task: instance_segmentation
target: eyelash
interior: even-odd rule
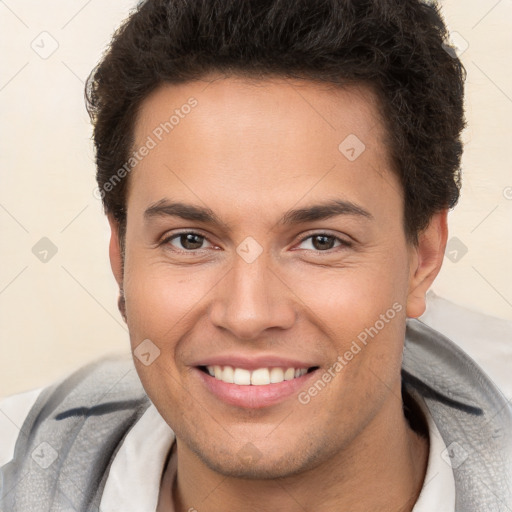
[[[352,243],[331,234],[323,232],[316,232],[305,237],[300,240],[299,245],[309,239],[322,236],[332,239],[336,242],[340,242],[338,246],[324,251],[312,249],[305,249],[308,250],[312,250],[317,253],[332,253],[335,249],[344,248],[348,248],[352,246]],[[183,231],[169,236],[162,240],[159,245],[164,245],[169,244],[172,240],[177,239],[182,236],[190,234],[198,236],[205,240],[208,240],[206,236],[194,231]],[[183,250],[172,249],[178,252],[193,254],[206,249],[194,249],[190,250],[182,249]]]

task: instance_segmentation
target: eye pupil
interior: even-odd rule
[[[180,235],[180,241],[183,247],[191,250],[200,248],[203,242],[203,236],[191,233],[190,233]]]
[[[313,246],[318,250],[326,249],[330,249],[333,247],[334,243],[334,238],[330,236],[322,235],[317,235],[313,237]]]

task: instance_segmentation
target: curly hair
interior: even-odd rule
[[[86,85],[87,108],[93,124],[98,184],[105,212],[114,216],[120,227],[120,236],[124,237],[126,222],[125,202],[128,176],[114,186],[108,186],[116,172],[127,164],[132,147],[134,127],[141,102],[160,85],[181,83],[199,79],[213,72],[262,78],[273,76],[303,79],[343,86],[351,83],[368,85],[377,93],[381,115],[386,129],[389,155],[404,191],[404,228],[408,240],[414,242],[434,214],[457,203],[460,189],[461,132],[464,127],[464,91],[465,69],[448,43],[448,33],[437,5],[415,0],[147,0],[140,4],[115,33],[111,43],[99,64],[89,75]]]

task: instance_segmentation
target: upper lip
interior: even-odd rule
[[[250,356],[246,356],[238,354],[224,354],[200,359],[191,365],[196,367],[203,366],[230,366],[234,368],[240,368],[250,370],[255,370],[261,368],[270,368],[274,367],[287,368],[294,368],[296,369],[303,368],[307,369],[318,365],[310,361],[308,362],[277,356],[270,355]]]

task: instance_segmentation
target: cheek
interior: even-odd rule
[[[124,287],[129,330],[144,336],[162,340],[174,330],[179,332],[187,321],[187,317],[193,315],[201,306],[212,286],[212,280],[211,271],[186,269],[174,269],[163,263],[147,261],[138,261],[134,257],[125,265],[125,283]]]
[[[401,258],[397,255],[390,258],[376,256],[359,265],[348,266],[344,268],[332,269],[313,268],[309,271],[307,280],[299,269],[288,273],[286,281],[307,308],[303,311],[311,311],[314,319],[324,326],[332,339],[346,339],[357,336],[359,332],[373,325],[392,308],[389,315],[394,317],[397,310],[405,310],[408,281],[408,269],[406,257]]]
[[[194,315],[201,306],[201,298],[205,295],[201,285],[201,280],[192,276],[188,278],[170,272],[168,267],[133,257],[127,259],[125,267],[125,288],[127,321],[136,370],[146,391],[161,414],[166,418],[170,410],[174,410],[177,406],[184,410],[184,400],[182,389],[183,370],[176,356],[180,341],[193,326]],[[147,366],[137,360],[136,347],[145,340],[149,340],[159,348],[158,356]]]
[[[352,406],[356,409],[360,406],[360,398],[373,397],[367,401],[374,403],[396,385],[400,370],[402,359],[408,276],[406,254],[401,261],[399,253],[389,258],[374,256],[361,265],[328,271],[318,268],[310,273],[307,281],[297,275],[288,277],[296,294],[307,307],[303,310],[331,342],[340,366],[334,372],[342,378],[335,379],[332,389],[346,397],[339,413]]]

